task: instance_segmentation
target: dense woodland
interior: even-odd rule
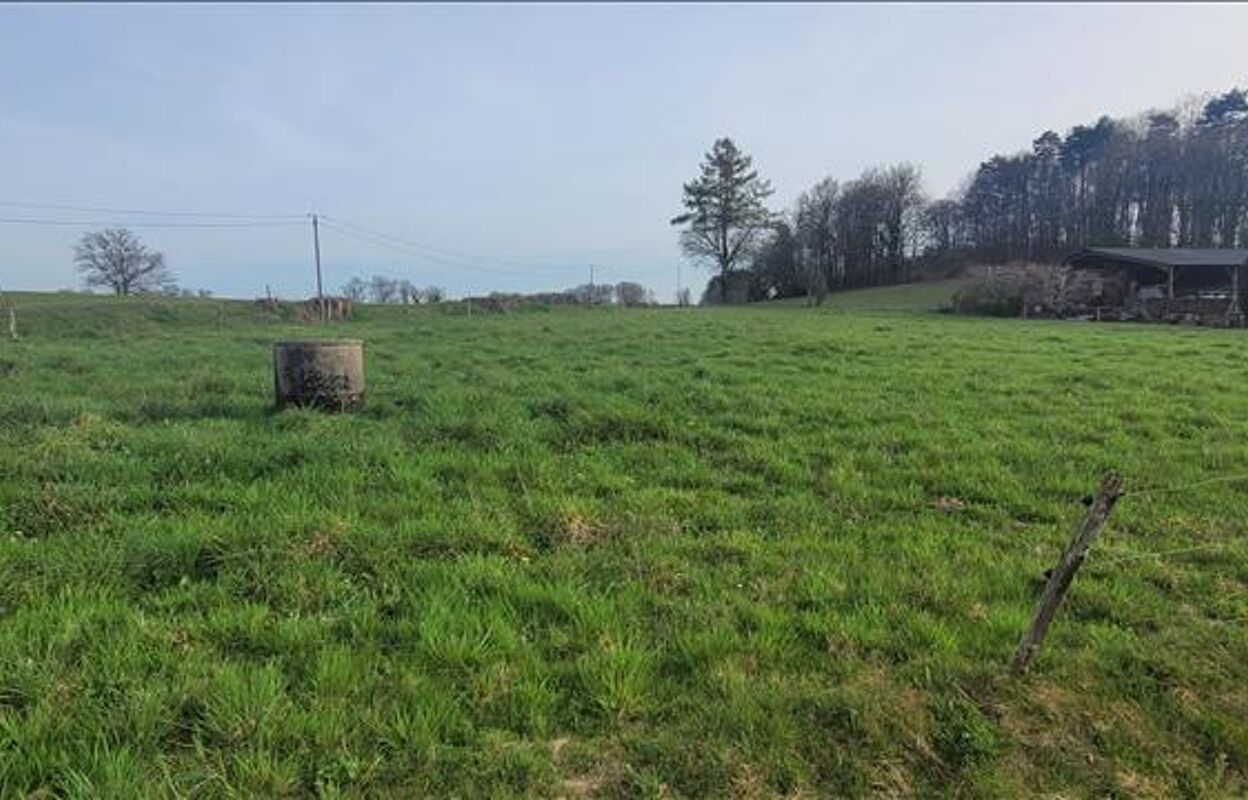
[[[919,169],[907,163],[871,169],[849,182],[826,177],[803,193],[792,210],[771,217],[767,233],[746,256],[719,270],[708,286],[704,302],[808,295],[817,299],[830,290],[908,281],[921,271],[938,272],[966,264],[1015,261],[1056,262],[1082,246],[1205,247],[1248,247],[1248,94],[1236,89],[1167,111],[1152,111],[1131,119],[1101,118],[1092,124],[1076,126],[1063,136],[1051,130],[1041,133],[1025,152],[989,157],[950,198],[931,200],[922,191]]]

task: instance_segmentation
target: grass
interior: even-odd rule
[[[23,339],[0,348],[0,796],[450,795],[455,796],[1241,796],[1248,792],[1248,481],[1124,498],[1073,589],[1030,676],[1004,674],[1042,577],[1067,539],[1101,470],[1117,466],[1136,489],[1248,472],[1248,363],[1242,331],[956,318],[915,309],[914,289],[854,293],[817,310],[794,307],[473,315],[372,308],[332,332],[367,340],[368,408],[355,416],[271,410],[271,342],[324,331],[273,321],[249,304],[17,295]]]
[[[945,280],[920,282],[885,288],[852,289],[828,294],[823,304],[823,308],[860,311],[895,311],[938,310],[949,305],[954,293],[969,282],[965,277]],[[768,302],[766,305],[804,306],[808,304],[807,298],[800,297]]]

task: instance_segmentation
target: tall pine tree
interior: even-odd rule
[[[770,182],[760,178],[757,171],[752,168],[752,159],[741,151],[730,138],[721,138],[715,142],[710,152],[706,154],[698,177],[683,185],[685,213],[672,219],[671,224],[684,226],[681,236],[681,247],[690,257],[712,264],[720,273],[720,302],[726,302],[730,274],[735,266],[753,254],[774,224],[774,217],[764,204],[772,192]]]

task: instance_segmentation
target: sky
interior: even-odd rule
[[[700,291],[707,272],[682,257],[669,219],[680,211],[681,188],[716,137],[734,138],[774,186],[773,207],[789,209],[801,191],[825,176],[850,179],[869,166],[908,160],[921,168],[929,195],[946,195],[991,154],[1024,150],[1040,132],[1175,104],[1194,95],[1248,85],[1248,5],[907,5],[197,5],[0,5],[0,220],[0,245],[0,289],[41,290],[81,287],[72,259],[76,238],[104,224],[126,224],[165,256],[181,285],[227,296],[312,296],[316,288],[309,212],[325,216],[321,240],[326,289],[337,290],[349,277],[382,274],[461,294],[562,289],[588,281],[638,281],[670,300],[679,280]]]

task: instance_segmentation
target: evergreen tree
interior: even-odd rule
[[[773,193],[770,183],[760,177],[752,167],[752,158],[742,152],[730,138],[722,138],[716,141],[702,163],[700,175],[683,186],[685,212],[671,220],[671,224],[684,226],[681,236],[681,247],[689,257],[709,263],[719,271],[721,300],[727,301],[728,273],[752,254],[774,224],[774,219],[764,202]]]

